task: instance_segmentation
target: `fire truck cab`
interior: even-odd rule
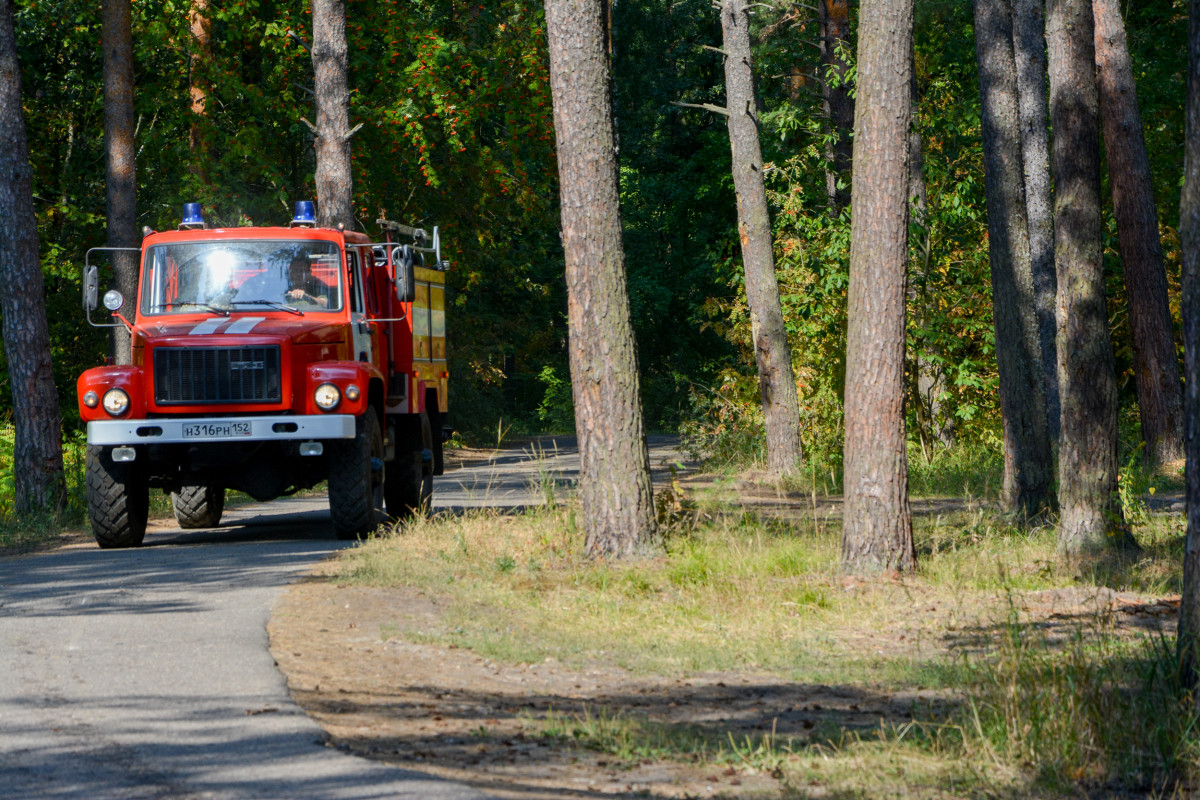
[[[226,490],[239,490],[262,502],[327,481],[333,529],[341,539],[369,534],[386,518],[426,513],[432,498],[432,476],[442,472],[442,424],[448,409],[444,290],[448,262],[441,260],[439,234],[379,219],[382,241],[372,241],[363,233],[316,227],[312,202],[300,202],[290,227],[208,228],[198,204],[188,204],[178,231],[144,231],[137,296],[131,303],[114,290],[99,298],[99,273],[90,250],[84,272],[84,308],[92,325],[128,327],[132,342],[132,363],[89,368],[76,383],[80,413],[87,426],[87,499],[94,536],[101,547],[134,547],[144,541],[150,488],[170,492],[177,521],[184,528],[216,526],[221,518]],[[93,322],[101,302],[116,322]]]

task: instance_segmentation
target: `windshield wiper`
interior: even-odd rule
[[[192,306],[206,310],[212,313],[227,317],[231,315],[228,310],[205,303],[189,302],[174,302],[172,303],[164,303],[155,305],[154,310],[158,310],[175,307]]]
[[[274,301],[263,299],[254,299],[256,300],[231,301],[231,305],[264,305],[298,315],[303,316],[304,312],[296,307]]]

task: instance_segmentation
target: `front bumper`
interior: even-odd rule
[[[355,417],[347,414],[256,416],[199,418],[166,418],[92,421],[87,424],[87,442],[91,445],[137,445],[167,443],[195,443],[342,439],[350,439],[355,437]]]

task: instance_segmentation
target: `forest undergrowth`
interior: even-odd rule
[[[1056,556],[1053,525],[1016,525],[981,502],[921,505],[915,520],[920,567],[916,575],[859,579],[839,572],[840,522],[836,505],[824,498],[758,505],[729,499],[756,494],[731,478],[684,486],[678,480],[657,498],[667,532],[662,556],[634,563],[597,562],[582,557],[575,505],[568,499],[517,515],[483,512],[438,517],[390,530],[343,556],[339,580],[355,585],[414,588],[443,609],[438,625],[388,631],[402,640],[468,650],[498,663],[537,664],[548,660],[578,669],[617,668],[636,676],[750,675],[829,691],[885,697],[902,712],[883,714],[870,724],[827,710],[780,708],[774,725],[748,732],[736,726],[677,724],[627,710],[600,707],[529,717],[528,733],[630,764],[653,760],[730,765],[777,776],[784,797],[839,797],[1188,796],[1200,765],[1200,736],[1191,698],[1181,691],[1173,654],[1184,523],[1182,515],[1143,512],[1133,527],[1142,550],[1084,564],[1066,564]],[[770,486],[778,497],[800,498],[803,492]]]

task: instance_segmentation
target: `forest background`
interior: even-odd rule
[[[352,124],[364,123],[352,141],[356,213],[368,233],[378,217],[441,228],[450,284],[451,423],[467,441],[535,431],[572,429],[565,301],[544,15],[540,1],[520,0],[445,3],[348,0]],[[652,430],[681,431],[710,456],[742,462],[762,456],[762,420],[742,277],[725,118],[693,106],[723,103],[722,68],[718,16],[706,0],[622,0],[614,5],[612,54],[625,246],[647,421]],[[210,222],[223,225],[285,223],[295,200],[313,198],[312,98],[308,3],[258,0],[207,6],[211,37],[204,47],[189,30],[190,1],[140,0],[134,4],[139,225],[173,229],[184,202],[203,202]],[[922,139],[928,208],[910,234],[907,411],[913,469],[963,461],[982,486],[997,487],[1001,447],[973,19],[970,0],[919,2],[915,28],[916,128]],[[756,8],[755,54],[779,282],[799,390],[807,470],[839,483],[850,223],[848,210],[830,216],[825,195],[830,133],[822,111],[820,81],[829,79],[818,52],[816,12],[798,4]],[[109,346],[103,332],[88,326],[79,305],[81,268],[87,248],[104,244],[104,141],[99,8],[81,0],[32,0],[19,4],[16,20],[55,376],[68,443],[82,440],[73,391],[78,372],[102,362]],[[1129,1],[1124,11],[1152,171],[1176,329],[1179,321],[1179,193],[1182,180],[1187,3]],[[1122,413],[1122,463],[1136,463],[1140,440],[1127,309],[1107,186],[1105,269]],[[11,402],[5,364],[0,358],[0,436],[11,448]],[[11,460],[0,457],[0,515],[11,503]],[[203,115],[192,111],[197,88],[207,96]]]

